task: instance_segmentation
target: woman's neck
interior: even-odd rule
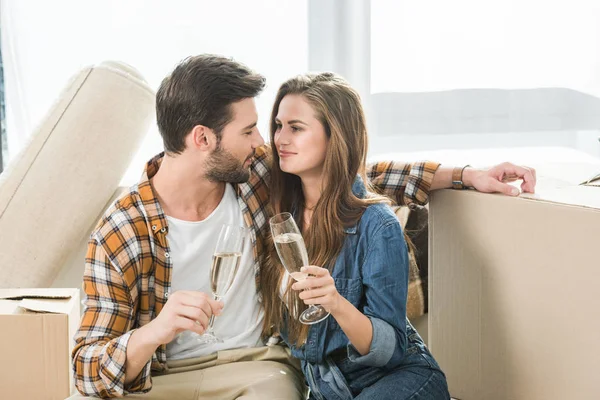
[[[322,174],[317,176],[309,176],[311,177],[303,176],[301,178],[304,200],[303,229],[306,233],[310,224],[314,209],[322,194]]]
[[[312,211],[321,197],[322,189],[322,176],[317,176],[315,177],[301,177],[302,187],[304,198],[304,208]]]

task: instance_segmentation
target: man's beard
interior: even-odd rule
[[[213,152],[206,163],[207,169],[206,178],[213,182],[242,183],[247,182],[250,175],[249,168],[245,168],[243,163],[238,160],[230,153],[219,146]]]

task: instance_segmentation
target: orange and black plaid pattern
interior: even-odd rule
[[[108,209],[90,236],[85,263],[83,286],[86,295],[84,310],[79,329],[75,336],[75,345],[72,355],[76,387],[82,394],[103,397],[118,397],[128,393],[147,392],[152,388],[151,371],[163,371],[166,367],[166,345],[160,346],[134,382],[124,387],[127,342],[134,330],[147,324],[159,314],[168,298],[170,288],[172,267],[167,239],[168,227],[165,216],[149,182],[160,166],[164,154],[160,154],[148,162],[141,180]],[[411,164],[383,162],[370,167],[368,175],[377,190],[403,204],[426,204],[430,185],[438,164],[428,162]],[[261,233],[268,228],[268,188],[270,153],[268,146],[257,149],[249,181],[235,187],[246,224],[253,229],[254,264],[257,287],[260,287],[258,255],[262,253]]]
[[[367,169],[367,177],[376,191],[396,201],[398,205],[413,208],[413,205],[424,205],[428,202],[430,189],[433,177],[440,165],[439,163],[427,161],[428,162],[405,163],[389,161],[384,161],[369,165]]]

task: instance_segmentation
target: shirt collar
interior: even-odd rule
[[[164,152],[160,153],[148,161],[138,184],[138,190],[144,209],[146,210],[148,219],[151,225],[152,231],[154,235],[167,233],[168,227],[165,215],[153,189],[150,181],[158,171],[164,157]]]

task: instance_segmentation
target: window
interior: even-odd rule
[[[57,97],[69,78],[84,66],[110,59],[126,62],[139,70],[153,88],[157,89],[161,81],[179,61],[188,56],[203,53],[215,53],[233,57],[266,76],[267,88],[257,101],[261,134],[267,135],[267,122],[276,91],[282,81],[307,70],[307,1],[277,0],[248,1],[148,0],[117,1],[39,0],[12,1],[2,0],[2,35],[5,64],[10,155],[14,156]],[[123,184],[130,184],[137,181],[146,160],[162,149],[162,143],[154,124],[123,180]]]

